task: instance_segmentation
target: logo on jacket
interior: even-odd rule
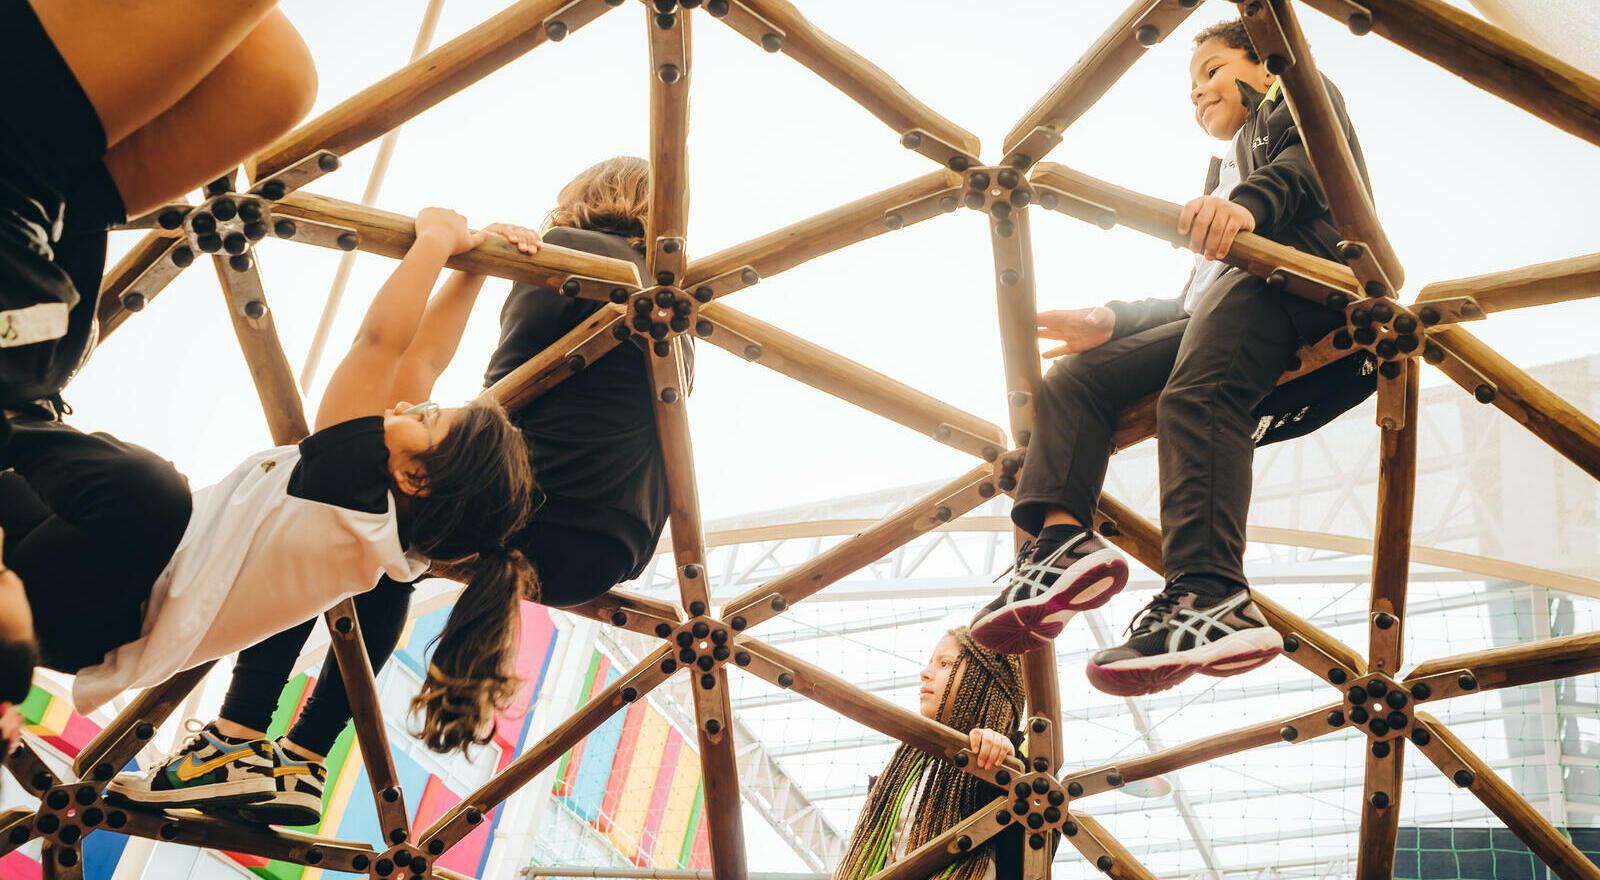
[[[1268,145],[1269,139],[1267,135],[1260,135],[1253,140],[1251,144],[1252,149]]]
[[[269,472],[275,468],[276,464],[275,460],[265,460],[261,462],[261,466],[264,472]]]

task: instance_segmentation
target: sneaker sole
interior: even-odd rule
[[[104,795],[108,801],[164,809],[193,807],[197,809],[208,805],[237,806],[256,803],[273,797],[276,792],[270,780],[236,782],[215,784],[189,789],[166,791],[143,791],[128,793],[108,786]]]
[[[1086,668],[1086,675],[1092,686],[1106,694],[1125,697],[1147,695],[1170,689],[1197,672],[1219,678],[1240,674],[1264,665],[1282,652],[1282,637],[1274,630],[1265,627],[1234,634],[1197,650],[1129,660],[1102,666],[1091,662]]]
[[[298,800],[276,792],[270,800],[224,807],[220,809],[201,811],[232,817],[251,824],[297,827],[316,825],[322,820],[321,799],[317,798],[313,804],[309,795],[302,795]]]
[[[978,644],[1002,654],[1021,654],[1043,647],[1056,637],[1076,613],[1100,607],[1122,590],[1130,576],[1127,562],[1114,549],[1104,548],[1076,561],[1042,595],[1013,603],[990,613],[972,624],[971,635]]]

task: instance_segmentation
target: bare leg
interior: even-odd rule
[[[312,58],[302,39],[281,12],[273,10],[186,95],[164,112],[111,147],[105,161],[131,216],[136,216],[184,194],[234,168],[255,151],[289,130],[310,110],[318,87]]]
[[[114,145],[167,110],[200,83],[271,11],[277,0],[217,0],[205,3],[175,2],[171,0],[123,0],[114,4],[97,0],[29,0],[37,16],[95,108],[105,130],[108,145]]]

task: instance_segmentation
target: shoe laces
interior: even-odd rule
[[[999,573],[990,583],[995,583],[1017,569],[1029,556],[1034,548],[1034,541],[1030,538],[1022,544],[1011,566]]]
[[[1176,610],[1178,600],[1193,591],[1173,587],[1160,591],[1144,606],[1125,630],[1124,634],[1141,634],[1149,631],[1168,620]]]

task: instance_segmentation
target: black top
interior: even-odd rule
[[[298,443],[301,456],[287,484],[287,492],[292,496],[361,512],[381,514],[389,510],[390,477],[383,416],[366,416],[348,420],[315,432]]]
[[[511,415],[528,441],[535,477],[548,498],[533,518],[612,537],[626,546],[634,558],[630,578],[638,575],[651,557],[668,517],[667,479],[653,413],[646,354],[626,341]],[[501,340],[486,369],[485,386],[493,384],[581,323],[604,305],[599,301],[565,296],[549,288],[517,283],[501,309]],[[549,244],[634,262],[644,278],[645,258],[624,236],[596,231],[558,227],[543,236]],[[692,375],[692,352],[686,365]]]

